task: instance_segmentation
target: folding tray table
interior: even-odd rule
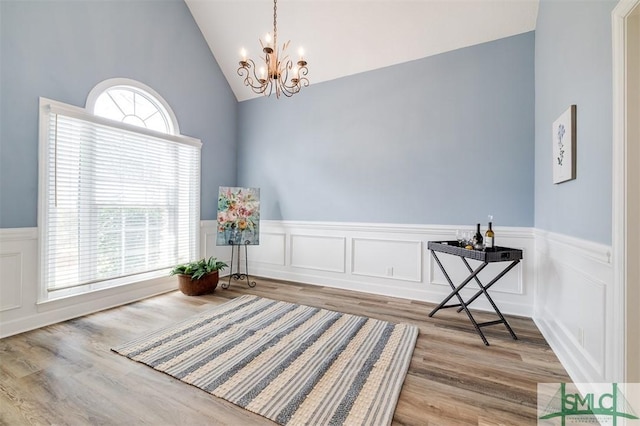
[[[457,307],[459,312],[464,310],[485,345],[490,346],[480,327],[500,324],[504,324],[514,340],[518,340],[516,335],[490,296],[488,290],[501,278],[518,264],[522,258],[522,250],[504,247],[498,247],[488,250],[474,250],[460,247],[458,241],[428,241],[428,248],[452,289],[451,293],[435,308],[428,314],[431,318],[439,309]],[[453,283],[435,252],[447,254],[460,257],[469,272],[468,276],[457,286]],[[479,323],[475,320],[468,307],[472,303],[483,293],[498,316],[498,320]],[[491,262],[512,262],[487,284],[483,285],[477,275]],[[470,298],[465,302],[459,292],[472,280],[476,282],[480,289]],[[482,262],[475,270],[469,265],[467,258]],[[454,296],[458,299],[459,303],[446,305]]]

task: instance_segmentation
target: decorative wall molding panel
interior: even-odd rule
[[[524,260],[492,288],[492,296],[504,313],[533,317],[541,331],[575,382],[614,382],[615,352],[622,345],[613,329],[615,314],[612,284],[611,247],[529,228],[496,227],[499,245],[522,248]],[[249,272],[254,275],[437,303],[449,293],[449,287],[427,248],[428,240],[452,240],[458,227],[376,224],[274,221],[261,221],[261,245],[248,247]],[[0,229],[0,338],[123,304],[175,289],[175,278],[169,277],[38,304],[38,233],[36,228]],[[200,237],[202,256],[215,256],[229,263],[232,249],[215,245],[216,221],[202,221]],[[455,281],[467,274],[461,261],[457,266],[454,257],[440,256]],[[474,303],[475,309],[489,309],[488,304]],[[244,270],[243,250],[240,268]]]
[[[346,239],[343,237],[316,235],[294,234],[290,234],[290,266],[296,268],[341,273],[345,273],[345,243]]]
[[[287,242],[285,233],[275,233],[261,232],[260,239],[260,246],[264,249],[255,251],[253,246],[249,246],[248,253],[249,258],[256,262],[269,265],[284,266],[286,263],[285,255]]]
[[[23,261],[22,251],[9,252],[2,249],[0,253],[0,283],[15,283],[15,285],[2,288],[0,303],[0,312],[16,309],[22,307],[22,290],[24,285],[24,281],[22,276],[22,272],[24,268]]]
[[[167,277],[129,285],[46,302],[38,302],[39,289],[38,284],[38,228],[18,228],[16,229],[0,229],[0,338],[30,330],[145,298],[178,288],[174,277]]]
[[[28,302],[30,294],[30,286],[36,282],[38,261],[37,252],[37,228],[17,228],[15,229],[0,229],[0,337],[4,335],[4,318],[17,316],[19,312],[23,311],[25,306]]]
[[[616,334],[613,329],[615,310],[613,304],[613,273],[611,254],[611,247],[557,234],[536,230],[535,234],[536,291],[534,319],[543,334],[575,382],[585,383],[618,381],[614,377],[615,350],[624,343],[616,340]]]
[[[351,274],[397,280],[420,282],[422,277],[423,241],[408,241],[368,238],[353,238],[352,240],[352,259]]]
[[[387,224],[279,221],[262,220],[261,225],[261,245],[249,247],[248,254],[249,271],[252,275],[307,283],[438,303],[450,292],[450,288],[426,247],[429,240],[455,240],[456,226],[401,225]],[[499,244],[521,248],[524,252],[524,260],[492,288],[492,294],[503,312],[531,317],[533,310],[533,260],[533,235],[530,228],[516,228],[498,227],[496,231]],[[441,259],[448,267],[454,281],[467,275],[464,264],[457,258],[441,254]],[[203,221],[201,228],[201,241],[215,241],[216,221]],[[224,249],[207,244],[204,256],[216,256],[228,261],[231,257]],[[472,305],[477,309],[491,310],[490,304],[481,298]],[[500,268],[500,265],[490,265],[486,268],[489,274]],[[465,294],[473,294],[474,287],[470,285]],[[244,260],[240,263],[244,269]]]

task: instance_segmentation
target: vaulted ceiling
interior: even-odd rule
[[[277,4],[277,17],[279,44],[290,39],[289,53],[296,60],[298,47],[304,47],[305,57],[309,64],[309,78],[312,84],[426,57],[448,51],[535,30],[539,0],[428,0],[414,1],[392,0],[281,0]],[[261,52],[259,39],[273,29],[273,0],[185,0],[193,16],[238,100],[242,101],[258,96],[245,86],[237,72],[241,49],[246,48],[249,57],[256,60]],[[408,79],[419,80],[420,76],[406,75]]]

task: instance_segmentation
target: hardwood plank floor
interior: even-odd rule
[[[531,319],[510,316],[506,317],[520,340],[514,341],[502,325],[484,328],[491,346],[485,346],[464,314],[451,309],[440,311],[433,319],[427,316],[434,304],[316,286],[257,278],[257,285],[253,290],[235,280],[227,291],[218,287],[214,294],[196,297],[185,296],[177,291],[0,340],[0,425],[132,425],[143,424],[168,425],[268,425],[272,422],[145,366],[111,352],[110,348],[161,327],[166,326],[243,294],[251,294],[396,322],[408,322],[419,326],[420,333],[394,417],[393,425],[536,425],[537,382],[570,382],[569,377]],[[485,321],[495,319],[491,314],[479,313],[478,320]]]

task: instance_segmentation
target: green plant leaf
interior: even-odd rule
[[[221,270],[227,267],[227,263],[218,260],[212,256],[208,260],[203,258],[199,260],[177,265],[171,270],[170,275],[178,274],[189,275],[192,280],[200,279],[209,273]]]

